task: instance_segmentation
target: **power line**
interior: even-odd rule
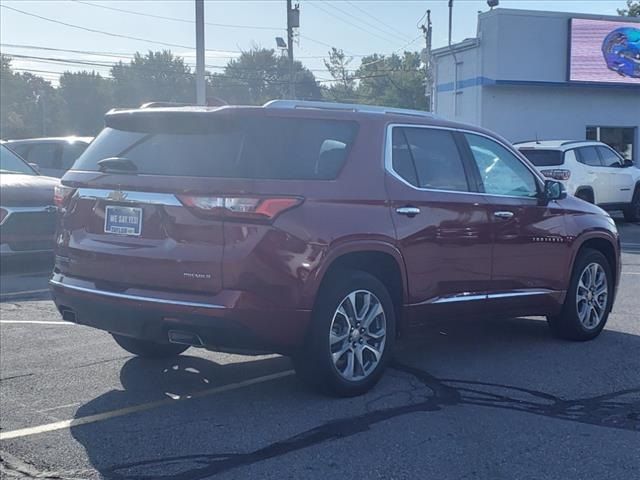
[[[110,56],[116,58],[130,58],[134,56],[134,53],[125,53],[102,51],[91,51],[55,48],[35,45],[0,43],[0,46],[14,48],[38,50],[63,52],[68,53],[74,53],[98,56]],[[299,59],[322,59],[326,58],[326,54],[325,56],[298,56]],[[230,56],[216,55],[215,58],[226,59],[238,59],[237,55]],[[180,53],[181,57],[191,56],[190,54]],[[355,55],[361,57],[368,56],[366,55]]]
[[[242,81],[261,80],[267,83],[277,85],[287,85],[289,80],[273,80],[263,77],[250,77],[229,75],[228,73],[206,73],[206,76],[213,78],[222,78]],[[357,80],[387,77],[389,72],[401,70],[380,70],[375,73],[370,75],[355,76],[351,78]],[[15,71],[23,71],[31,73],[41,73],[54,74],[60,76],[67,72],[60,72],[49,70],[45,70],[30,68],[11,67]],[[152,67],[147,65],[142,68],[157,72],[168,73],[172,72],[165,69]],[[315,83],[325,83],[334,82],[334,79],[318,79],[314,78]],[[181,72],[181,75],[190,76],[196,75],[191,72]],[[305,84],[306,80],[298,80],[295,84]],[[106,65],[99,64],[95,65],[101,67],[106,67]],[[91,66],[91,63],[86,62],[85,65]],[[255,72],[261,72],[259,69]]]
[[[336,14],[331,11],[326,9],[320,5],[316,3],[310,3],[308,4],[318,9],[344,23],[360,30],[366,33],[378,37],[386,42],[390,42],[390,38],[386,38],[375,32],[373,32],[354,23],[347,20],[341,16]]]
[[[71,0],[77,3],[98,8],[102,8],[108,10],[146,17],[179,22],[193,24],[194,20],[150,14],[114,7],[104,5],[100,5],[80,0]],[[287,30],[282,28],[246,25],[228,24],[224,24],[205,22],[205,25],[219,27],[240,28],[261,30],[280,31]],[[315,43],[332,48],[333,46],[319,40],[306,36],[299,35],[300,37],[312,42]],[[297,57],[300,58],[307,58],[305,57]],[[317,58],[315,57],[307,57],[310,58]]]
[[[322,4],[323,3],[344,15],[347,18],[351,18],[356,21],[360,22],[362,24],[372,28],[376,31],[380,32],[383,35],[391,39],[400,40],[406,43],[407,39],[404,35],[400,36],[394,33],[389,33],[381,30],[379,26],[375,25],[368,21],[353,15],[347,11],[328,1],[322,0]]]
[[[194,23],[194,20],[184,19],[175,17],[171,17],[152,14],[139,12],[110,6],[96,4],[80,0],[70,0],[76,3],[83,4],[89,6],[118,12],[131,14],[146,17],[172,21],[187,23]],[[279,31],[283,31],[284,29],[280,27],[271,27],[251,25],[228,24],[224,24],[205,22],[205,25],[218,27],[261,30]]]
[[[117,63],[106,61],[94,61],[70,58],[47,57],[18,54],[9,52],[4,54],[12,58],[30,60],[34,60],[38,62],[47,63],[71,65],[81,65],[101,67],[106,68],[110,68]],[[377,69],[376,72],[403,72],[413,71],[412,69],[392,68]],[[234,66],[234,69],[242,71],[256,71],[260,72],[264,70],[257,67],[244,67]],[[226,66],[204,64],[207,69],[226,69]],[[327,69],[305,69],[311,72],[316,72],[327,73]],[[358,68],[345,70],[351,74],[357,72]],[[185,62],[186,66],[193,68],[193,64]],[[144,68],[149,68],[149,65],[144,65]],[[325,81],[333,81],[330,78]]]
[[[406,41],[407,40],[406,33],[379,19],[368,12],[353,2],[348,0],[344,0],[345,2],[361,12],[362,13],[382,25],[383,25],[390,31],[396,32],[399,35]]]
[[[74,28],[89,32],[96,33],[113,37],[122,38],[170,47],[174,47],[192,50],[195,47],[165,42],[137,37],[94,29],[64,22],[25,11],[4,5],[0,5],[0,7],[26,15],[53,23],[62,25],[67,27]],[[239,51],[227,51],[211,49],[206,49],[206,51],[226,53],[243,53]]]
[[[420,34],[408,43],[405,45],[392,52],[391,56],[398,53],[403,50],[405,49],[414,43],[418,40],[422,38],[422,35]],[[363,67],[375,64],[383,61],[388,57],[384,55],[380,55],[382,56],[378,59],[370,62],[365,63],[361,63],[360,67],[362,68]]]

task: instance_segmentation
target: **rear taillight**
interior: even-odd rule
[[[8,212],[6,209],[2,208],[0,208],[0,224],[2,224],[7,216],[8,216]]]
[[[178,197],[183,204],[188,207],[193,209],[199,213],[211,217],[265,221],[270,221],[274,219],[283,212],[301,204],[304,199],[297,197],[232,197],[210,196],[199,196],[179,195]]]
[[[571,172],[570,170],[562,169],[546,169],[540,171],[545,177],[550,178],[556,180],[567,180],[570,178]]]
[[[59,208],[63,208],[67,205],[69,200],[75,191],[76,189],[59,184],[55,186],[54,193],[54,204]]]

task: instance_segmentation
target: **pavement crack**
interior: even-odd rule
[[[27,373],[25,374],[21,374],[0,378],[0,382],[14,379],[18,378],[22,378],[36,375],[33,373]]]
[[[0,478],[30,480],[78,480],[85,479],[90,470],[62,472],[55,472],[51,471],[45,472],[39,470],[34,466],[4,451],[0,451]]]
[[[406,414],[435,412],[454,405],[473,405],[520,412],[603,427],[640,431],[640,387],[584,399],[566,400],[547,393],[525,388],[486,382],[437,378],[422,369],[396,362],[391,366],[396,370],[408,374],[433,393],[419,402],[369,411],[359,415],[331,421],[296,435],[248,453],[227,453],[197,454],[141,461],[123,464],[102,470],[106,477],[116,480],[191,480],[207,478],[230,470],[278,457],[327,442],[349,437],[368,431],[374,425]],[[149,475],[149,471],[158,472],[160,467],[169,464],[173,466],[183,464],[184,469],[180,472],[163,475]],[[383,397],[378,397],[373,401],[378,401]]]

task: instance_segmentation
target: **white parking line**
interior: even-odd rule
[[[77,325],[71,322],[61,321],[45,321],[27,320],[23,321],[19,320],[0,320],[0,324],[31,324],[54,325]]]
[[[623,275],[640,275],[640,272],[622,272]]]
[[[165,399],[88,416],[46,424],[28,428],[13,430],[4,432],[0,432],[0,440],[6,440],[30,436],[48,432],[56,431],[106,420],[117,417],[134,413],[141,412],[187,400],[198,398],[235,390],[254,385],[289,376],[293,374],[293,370],[285,371],[251,379],[206,390],[176,399]]]

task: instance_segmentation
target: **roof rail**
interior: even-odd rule
[[[431,118],[438,118],[433,113],[425,111],[379,106],[331,102],[315,101],[281,100],[273,100],[264,104],[263,107],[273,109],[314,109],[337,110],[367,113],[404,115]]]
[[[582,143],[592,141],[594,140],[572,140],[570,141],[566,141],[561,143],[561,146],[569,145],[571,144],[578,143]]]

